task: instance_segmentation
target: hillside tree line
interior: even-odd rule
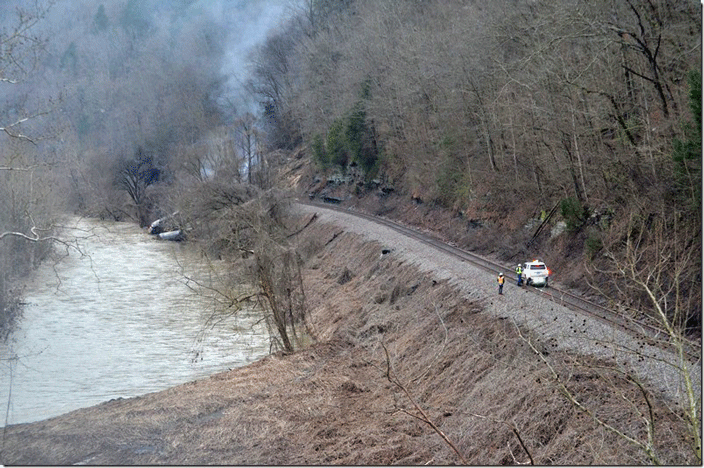
[[[283,148],[304,144],[321,169],[331,171],[360,167],[369,179],[381,178],[415,199],[443,206],[469,218],[488,220],[505,232],[515,229],[508,221],[517,215],[542,221],[555,207],[568,229],[560,245],[542,238],[540,248],[568,258],[567,248],[580,252],[590,265],[591,281],[602,293],[635,315],[664,306],[677,324],[697,328],[701,320],[701,5],[694,1],[607,0],[554,2],[537,0],[463,1],[420,1],[308,0],[286,27],[271,35],[255,54],[251,87],[260,99],[272,141]],[[516,239],[515,255],[526,254],[526,239]],[[650,283],[649,288],[633,283],[636,277]],[[658,293],[649,294],[656,282]]]
[[[271,179],[263,174],[263,141],[250,108],[228,85],[221,69],[226,60],[228,27],[210,11],[211,2],[176,2],[125,0],[107,0],[103,2],[48,0],[29,2],[11,0],[3,5],[0,34],[0,86],[4,92],[0,109],[0,263],[0,311],[5,322],[20,299],[19,280],[55,250],[57,239],[53,237],[66,212],[118,221],[133,221],[143,226],[194,201],[192,197],[221,197],[233,204],[225,187],[242,181],[263,185]],[[244,19],[259,12],[259,2],[239,2],[228,7]]]
[[[445,208],[466,219],[483,221],[507,237],[506,259],[524,258],[530,252],[550,252],[551,265],[586,264],[587,277],[563,275],[564,282],[586,282],[626,314],[663,323],[674,342],[701,327],[701,5],[694,0],[383,0],[301,0],[285,24],[271,32],[250,57],[244,93],[257,98],[259,112],[239,99],[221,68],[229,53],[225,31],[238,25],[221,23],[204,9],[210,2],[145,0],[65,1],[7,1],[0,31],[0,181],[0,329],[5,336],[22,292],[13,290],[20,278],[57,250],[55,233],[65,212],[148,225],[153,219],[176,212],[208,258],[240,259],[251,272],[260,300],[271,311],[284,351],[295,350],[296,324],[306,325],[300,258],[287,242],[285,204],[272,188],[275,163],[294,150],[311,158],[323,174],[359,172],[370,189],[380,183],[411,200]],[[700,399],[690,391],[687,417],[695,441],[700,433]],[[558,236],[526,234],[518,226],[555,224],[558,218],[567,230]],[[239,15],[247,15],[258,2],[237,2]],[[224,297],[236,306],[240,298]]]
[[[303,148],[323,172],[360,170],[368,182],[376,179],[421,202],[442,206],[467,218],[487,221],[510,238],[509,257],[518,259],[532,251],[551,252],[552,264],[587,260],[590,283],[631,315],[662,310],[680,326],[697,327],[701,322],[701,7],[695,0],[571,0],[427,1],[302,0],[285,24],[271,32],[251,56],[245,90],[259,101],[261,116],[236,100],[221,69],[228,51],[222,30],[236,26],[220,24],[196,2],[116,0],[101,2],[39,2],[34,10],[20,6],[4,19],[1,85],[6,92],[0,121],[8,144],[2,146],[3,230],[24,233],[53,226],[53,213],[72,210],[85,215],[147,223],[184,207],[233,203],[233,183],[271,187],[271,150]],[[554,221],[559,216],[568,231],[559,237],[522,238],[515,227],[521,223]],[[6,271],[24,271],[24,260],[34,258],[10,243],[42,244],[10,235],[4,239]],[[584,281],[565,274],[566,281]],[[49,10],[52,21],[41,21]]]

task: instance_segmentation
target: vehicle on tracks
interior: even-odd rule
[[[526,285],[539,286],[547,287],[549,278],[550,272],[545,263],[539,260],[533,260],[532,262],[526,262],[523,266],[523,275]]]

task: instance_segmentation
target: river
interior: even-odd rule
[[[33,276],[23,295],[25,303],[23,316],[9,343],[0,348],[0,426],[41,420],[119,397],[126,398],[157,391],[255,361],[269,353],[268,333],[255,310],[246,310],[205,327],[206,321],[219,306],[215,297],[196,285],[218,285],[210,282],[224,271],[224,265],[212,266],[196,255],[189,244],[159,241],[131,223],[115,223],[84,219],[71,219],[71,227],[64,235],[66,239],[79,239],[80,252],[57,244],[57,251],[63,258],[46,260]]]

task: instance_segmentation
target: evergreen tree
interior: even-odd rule
[[[689,98],[689,106],[695,123],[688,122],[683,125],[685,140],[675,139],[673,143],[673,159],[676,165],[675,183],[676,187],[676,196],[679,201],[684,201],[687,208],[691,209],[699,213],[701,205],[702,139],[702,76],[700,71],[691,71],[688,78],[690,87]]]

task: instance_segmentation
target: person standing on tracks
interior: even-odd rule
[[[522,275],[523,271],[521,266],[519,263],[515,270],[517,277],[517,286],[521,287],[523,283],[522,279]]]
[[[499,287],[499,295],[500,295],[504,294],[502,293],[505,279],[503,273],[499,273],[497,280]]]

